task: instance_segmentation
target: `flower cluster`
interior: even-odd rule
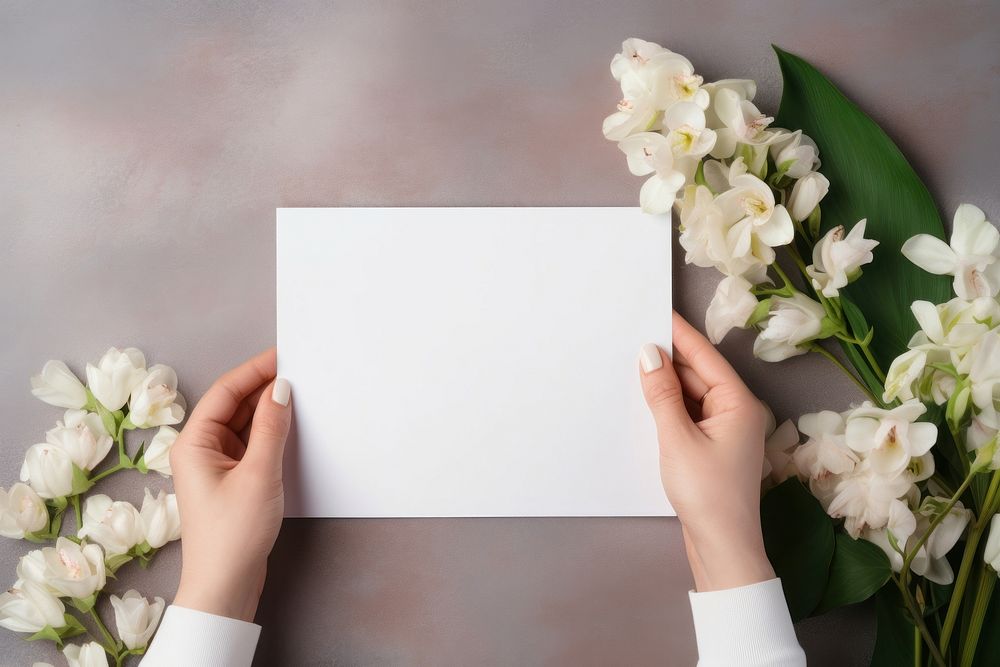
[[[677,206],[680,218],[680,242],[686,253],[686,263],[718,269],[724,275],[706,315],[706,326],[712,342],[719,342],[733,328],[758,327],[759,335],[753,351],[761,360],[778,361],[807,352],[815,341],[835,335],[847,336],[842,314],[829,300],[837,298],[840,289],[861,275],[860,267],[871,261],[877,242],[864,238],[866,220],[861,220],[848,231],[838,226],[819,239],[820,203],[829,191],[829,181],[819,172],[819,152],[815,142],[801,132],[772,127],[773,118],[764,115],[753,103],[757,85],[753,80],[727,79],[705,84],[686,57],[641,39],[628,39],[611,63],[612,74],[621,85],[623,97],[616,112],[604,119],[604,136],[617,142],[633,175],[650,176],[640,190],[640,204],[647,213],[665,213]],[[777,263],[776,249],[784,247],[805,272],[816,291],[816,299],[796,289]],[[797,232],[814,242],[812,261],[807,267],[793,243]]]
[[[128,655],[142,655],[163,613],[164,602],[160,597],[151,602],[133,589],[120,596],[110,595],[118,637],[114,638],[101,620],[95,606],[108,581],[121,566],[135,559],[145,568],[161,546],[180,538],[180,520],[175,495],[160,491],[155,497],[147,488],[140,508],[100,493],[83,497],[101,479],[128,468],[170,477],[169,454],[179,432],[170,426],[182,422],[185,410],[174,371],[164,364],[147,367],[144,355],[136,348],[109,349],[96,365],[87,364],[85,385],[60,361],[47,361],[40,374],[31,378],[32,393],[42,401],[67,410],[41,442],[28,448],[19,474],[22,481],[0,491],[0,536],[52,544],[30,551],[18,561],[16,582],[0,598],[0,625],[12,631],[31,634],[30,639],[50,639],[62,647],[66,638],[91,632],[67,607],[89,615],[100,631],[100,641],[63,647],[69,665],[108,665],[108,655],[119,665]],[[131,456],[126,452],[125,432],[157,428],[156,433]],[[62,536],[64,514],[72,507],[76,521],[76,535]],[[117,463],[99,469],[116,447]]]

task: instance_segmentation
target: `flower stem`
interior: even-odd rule
[[[942,655],[928,629],[921,613],[913,597],[904,581],[899,577],[893,575],[892,578],[899,589],[905,604],[913,619],[916,630],[923,639],[928,648],[935,663],[940,667],[947,667],[946,663]]]
[[[813,344],[809,349],[820,354],[829,360],[843,372],[875,403],[881,405],[881,401],[875,397],[867,386],[831,353],[818,344]]]
[[[109,654],[117,658],[118,652],[118,643],[110,633],[97,612],[96,605],[90,609],[88,613],[94,621],[106,642],[105,649]]]
[[[942,511],[933,519],[924,533],[917,541],[913,547],[907,554],[904,560],[899,577],[906,583],[912,561],[916,556],[918,551],[926,542],[929,537],[936,528],[950,512],[961,496],[968,488],[977,471],[973,471],[968,474],[959,487],[949,500]],[[953,592],[953,600],[955,596]]]
[[[773,268],[783,283],[786,294],[788,296],[795,292],[795,288],[788,276],[780,266],[777,261],[776,261],[771,264],[771,268]]]
[[[121,470],[127,469],[129,467],[119,463],[112,467],[103,471],[100,473],[90,478],[90,482],[94,483],[112,474]]]
[[[963,641],[960,664],[961,667],[970,667],[975,656],[979,638],[986,613],[997,578],[993,573],[987,570],[985,563],[980,566],[979,584],[972,608],[970,626],[966,636]]]
[[[80,502],[80,498],[79,494],[77,494],[69,497],[69,499],[74,509],[77,531],[82,527],[82,514]]]

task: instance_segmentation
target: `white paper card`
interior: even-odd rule
[[[641,344],[653,341],[670,350],[671,304],[670,220],[631,208],[291,208],[277,211],[277,281],[279,373],[291,382],[295,421],[285,460],[286,515],[310,517],[612,516],[673,514],[660,485],[656,434],[640,390],[637,356]]]

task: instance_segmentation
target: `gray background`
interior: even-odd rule
[[[995,220],[1000,214],[996,186],[999,8],[981,3],[847,2],[506,2],[200,3],[191,2],[5,3],[0,7],[0,201],[4,209],[0,263],[0,467],[4,486],[14,481],[22,454],[59,415],[30,396],[27,378],[52,356],[79,370],[110,345],[139,345],[152,361],[175,366],[185,394],[195,400],[219,373],[274,342],[274,207],[315,205],[635,205],[641,181],[629,175],[619,152],[600,135],[600,123],[619,98],[607,65],[624,37],[640,35],[688,55],[706,79],[747,76],[760,81],[760,107],[775,111],[781,84],[770,42],[811,59],[890,132],[921,173],[948,219],[959,201],[975,201]],[[258,620],[264,626],[257,665],[693,664],[695,653],[686,594],[691,585],[676,519],[507,519],[461,520],[287,521],[276,548]],[[782,418],[823,407],[842,408],[857,394],[818,359],[799,358],[775,367],[751,359],[748,335],[731,335],[723,351]],[[814,665],[861,664],[869,653],[874,630],[867,610],[854,608],[800,624],[798,632]],[[127,567],[113,589],[135,586],[170,599],[177,579],[180,551],[173,544],[147,573]],[[683,266],[678,255],[675,292],[679,310],[700,322],[717,274]],[[0,632],[0,660],[8,665],[60,659],[49,646],[26,643]],[[135,473],[101,485],[113,494],[138,503],[144,484],[162,483]],[[9,574],[28,544],[0,540],[0,564]]]

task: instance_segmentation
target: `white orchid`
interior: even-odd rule
[[[41,400],[54,406],[72,409],[79,409],[84,407],[88,400],[86,388],[63,361],[49,360],[43,367],[41,373],[31,378],[32,394]]]
[[[972,516],[971,510],[965,509],[961,501],[957,503],[930,533],[924,545],[919,549],[912,562],[912,571],[937,584],[947,585],[953,582],[954,578],[953,570],[946,556],[960,539]],[[916,534],[921,535],[926,533],[932,520],[948,501],[944,498],[927,497],[918,511],[918,525]]]
[[[138,428],[150,428],[163,425],[173,425],[183,420],[185,409],[184,399],[177,391],[177,376],[173,369],[166,365],[158,364],[151,367],[148,372],[134,387],[129,402],[129,421]]]
[[[1000,232],[986,219],[983,210],[970,204],[962,204],[956,209],[950,245],[935,237],[927,234],[919,234],[907,240],[902,247],[902,253],[911,261],[930,273],[954,276],[953,286],[956,296],[965,299],[997,295],[1000,288],[1000,257],[997,252],[1000,241]]]
[[[110,411],[118,410],[126,403],[133,388],[146,374],[145,358],[142,352],[135,348],[127,348],[123,350],[111,348],[102,356],[97,365],[88,364],[86,368],[87,382],[90,390],[99,402]]]
[[[48,443],[38,443],[27,449],[20,473],[20,481],[28,483],[39,496],[47,499],[64,497],[72,494],[74,477],[73,462],[68,453],[58,446]]]
[[[887,477],[876,472],[866,458],[849,473],[831,477],[833,488],[826,506],[827,513],[832,517],[845,519],[844,529],[855,539],[868,529],[881,529],[887,525],[893,501],[900,499],[915,488],[910,477],[902,474],[892,477]],[[823,502],[824,496],[816,496]]]
[[[800,292],[796,292],[790,297],[771,297],[770,301],[771,305],[769,315],[761,323],[762,329],[754,343],[753,350],[755,356],[765,361],[776,362],[807,352],[805,344],[821,335],[825,313],[821,305]]]
[[[29,581],[21,581],[5,593],[0,594],[0,626],[16,632],[27,633],[36,633],[48,627],[60,628],[65,626],[65,607],[61,601],[39,584]]]
[[[104,587],[106,579],[104,557],[101,547],[95,544],[78,544],[60,535],[54,547],[46,547],[41,550],[45,565],[45,581],[49,587],[61,596],[79,599],[85,599]]]
[[[813,286],[825,296],[831,298],[839,296],[839,289],[856,279],[861,273],[860,267],[872,261],[874,257],[872,251],[880,243],[876,241],[864,238],[866,219],[861,219],[845,237],[843,225],[831,229],[813,248],[813,264],[805,268],[812,281]]]
[[[914,387],[923,374],[928,358],[927,350],[913,349],[906,352],[894,359],[886,375],[885,386],[883,401],[890,402],[898,398],[903,401],[908,401],[915,398]]]
[[[24,538],[26,534],[40,531],[48,527],[49,517],[48,511],[42,498],[30,487],[22,483],[16,483],[8,490],[0,489],[0,535],[8,538],[19,539]]]
[[[107,557],[125,553],[145,539],[143,524],[138,510],[126,501],[113,501],[108,495],[98,494],[86,498],[83,511],[83,524],[79,529],[77,535],[101,546]]]
[[[794,462],[800,474],[812,480],[819,480],[831,475],[839,475],[852,472],[861,458],[846,445],[845,437],[846,421],[843,414],[831,411],[823,411],[802,415],[799,420],[798,429],[808,438],[793,454]]]
[[[705,111],[694,102],[681,101],[673,104],[665,113],[663,123],[667,132],[666,137],[669,147],[687,178],[692,178],[699,160],[713,148],[716,141],[716,132],[706,128]]]
[[[95,641],[93,641],[82,645],[68,644],[63,648],[63,654],[67,661],[69,667],[108,667],[107,654],[101,644]]]
[[[921,457],[930,451],[937,439],[937,426],[931,423],[915,421],[926,412],[926,407],[917,400],[912,400],[890,410],[874,407],[869,401],[853,411],[848,418],[845,433],[847,446],[857,453],[864,455],[874,471],[880,475],[893,476],[901,474],[915,457]]]
[[[984,550],[984,559],[988,566],[992,568],[996,573],[1000,573],[1000,513],[993,515],[991,520],[988,538]]]
[[[907,547],[907,543],[916,530],[917,524],[915,515],[906,503],[897,499],[890,502],[886,527],[877,529],[867,528],[861,533],[863,537],[879,546],[886,553],[893,571],[900,572],[904,562],[904,553]]]
[[[152,603],[144,597],[135,589],[127,591],[122,597],[111,595],[110,601],[114,610],[117,630],[119,637],[128,649],[138,649],[146,646],[156,629],[164,610],[165,602],[163,598],[156,597]]]
[[[142,460],[146,469],[157,472],[163,476],[168,477],[172,475],[172,470],[170,460],[170,453],[179,434],[176,430],[168,426],[162,426],[146,447]]]
[[[793,422],[788,419],[775,428],[773,414],[768,410],[770,417],[770,422],[766,431],[764,458],[762,469],[762,479],[769,478],[773,484],[779,484],[798,473],[792,454],[799,442],[799,434]]]
[[[971,399],[976,408],[978,419],[986,426],[992,429],[1000,429],[1000,357],[1000,329],[994,329],[985,333],[963,360],[968,366],[968,379],[971,384]]]
[[[829,193],[829,180],[819,172],[811,172],[795,182],[788,200],[788,210],[791,217],[794,221],[799,222],[806,220],[824,197]]]
[[[926,301],[914,301],[910,306],[920,328],[908,344],[911,349],[942,350],[947,352],[952,363],[956,366],[960,365],[965,356],[972,348],[996,323],[1000,323],[1000,305],[994,298],[984,297],[969,301],[961,298],[955,298],[943,304],[936,305]]]
[[[29,581],[42,586],[50,592],[56,592],[48,586],[46,579],[46,570],[45,559],[42,549],[35,549],[27,553],[20,558],[16,567],[16,573],[19,581]]]
[[[674,157],[667,138],[656,132],[643,132],[627,137],[619,143],[619,148],[626,156],[630,171],[637,176],[652,174],[640,189],[640,204],[644,211],[655,214],[667,213],[676,201],[677,193],[684,185],[685,175],[676,169]]]
[[[717,196],[716,203],[722,213],[723,219],[730,223],[726,236],[732,240],[734,256],[751,255],[755,244],[767,247],[767,251],[759,251],[767,265],[774,261],[774,252],[772,248],[790,243],[794,237],[794,225],[785,207],[775,203],[774,194],[767,184],[755,176],[746,172],[742,160],[736,160],[730,172],[730,189]]]
[[[735,153],[738,144],[765,145],[776,136],[765,131],[774,118],[763,115],[757,107],[738,90],[730,87],[721,87],[716,89],[712,101],[714,113],[722,126],[716,131],[717,140],[711,154],[715,158],[724,159],[732,157]]]
[[[746,328],[748,320],[758,305],[758,301],[751,291],[753,285],[742,277],[736,276],[727,276],[718,285],[715,294],[706,311],[706,327],[708,336],[713,343],[718,344],[733,327]]]
[[[681,224],[679,242],[686,251],[686,261],[699,266],[717,268],[727,275],[742,276],[754,285],[766,280],[767,266],[775,257],[772,249],[760,243],[746,243],[740,231],[731,234],[732,221],[727,221],[710,190],[704,186],[691,186],[686,188],[681,204]]]
[[[113,438],[107,431],[100,417],[95,413],[82,410],[67,410],[62,421],[57,422],[57,426],[46,433],[46,441],[64,450],[78,467],[86,471],[91,471],[104,459],[113,444]]]
[[[814,141],[800,130],[785,134],[770,145],[770,152],[778,171],[788,177],[794,179],[801,179],[819,168],[818,148]]]
[[[612,75],[616,81],[620,81],[628,73],[640,74],[644,71],[654,69],[660,60],[669,56],[672,52],[658,44],[637,38],[628,38],[623,43],[621,52],[613,57],[610,66]]]
[[[176,496],[165,492],[161,490],[155,498],[147,488],[146,490],[140,512],[145,540],[152,548],[159,548],[169,542],[180,538],[180,519],[177,506]]]

